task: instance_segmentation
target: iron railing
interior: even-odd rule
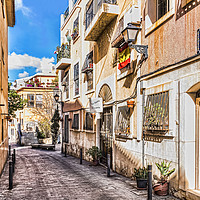
[[[103,3],[112,4],[117,4],[117,0],[92,0],[92,1],[89,5],[86,12],[86,29],[88,28],[94,17],[98,11],[101,7]]]
[[[71,58],[71,49],[70,45],[66,44],[62,44],[60,48],[58,45],[57,50],[57,63],[63,58]]]
[[[165,131],[165,132],[169,130],[169,93],[168,91],[160,93],[147,96],[146,106],[144,108],[144,113],[143,126],[144,130],[149,131]]]
[[[64,13],[64,19],[65,21],[68,16],[69,14],[69,6]]]

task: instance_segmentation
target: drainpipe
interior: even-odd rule
[[[145,146],[144,141],[144,134],[143,125],[144,123],[142,119],[142,167],[144,167],[144,159],[145,155],[143,154],[145,154],[144,149],[144,144]],[[144,120],[144,112],[145,98],[145,89],[143,89],[142,92],[142,116]]]
[[[178,124],[177,122],[178,128],[178,189],[180,186],[180,166],[181,168],[180,163],[180,81],[178,81]]]

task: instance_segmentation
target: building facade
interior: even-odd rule
[[[199,81],[200,26],[199,22],[200,4],[198,0],[186,1],[182,0],[146,1],[137,1],[131,0],[121,1],[107,0],[97,1],[93,0],[89,1],[80,0],[74,1],[69,1],[69,7],[61,18],[61,46],[57,48],[57,54],[58,62],[56,66],[59,71],[59,82],[62,93],[62,110],[63,120],[62,124],[63,142],[63,151],[67,151],[73,155],[78,156],[80,148],[86,150],[92,146],[97,146],[101,149],[103,156],[101,162],[105,164],[107,155],[111,154],[111,166],[113,170],[131,178],[135,167],[153,165],[153,174],[160,175],[154,162],[166,161],[171,163],[171,167],[175,167],[176,171],[170,178],[171,192],[189,199],[197,198],[200,184],[199,149]],[[128,23],[134,26],[137,31],[136,39],[128,43],[124,36],[124,30],[128,27]],[[92,109],[92,104],[98,101],[103,102],[102,106],[99,111]],[[140,45],[144,45],[148,50],[146,55]]]
[[[4,167],[8,154],[8,130],[7,123],[8,105],[8,26],[13,27],[15,24],[15,17],[14,0],[4,0],[0,2],[1,9],[0,10],[0,46],[0,71],[1,69],[0,84],[1,89],[0,96],[1,100],[0,105],[0,112],[1,116],[0,129],[0,173],[1,173]]]
[[[21,97],[22,99],[27,101],[27,105],[21,110],[16,111],[16,116],[9,124],[9,128],[10,142],[18,142],[19,139],[23,145],[27,143],[23,138],[19,138],[25,134],[32,135],[36,136],[36,126],[40,127],[39,121],[44,124],[44,125],[50,121],[54,113],[55,108],[56,104],[54,98],[54,94],[58,92],[58,82],[56,74],[49,74],[39,73],[31,77],[25,78],[23,82],[21,79],[15,81],[13,85],[17,92]],[[50,131],[49,129],[46,138],[51,138]],[[45,130],[40,130],[46,132]]]

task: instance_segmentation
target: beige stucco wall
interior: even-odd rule
[[[7,20],[6,5],[4,5],[4,10],[5,18],[3,18],[3,16],[2,9],[0,9],[0,55],[0,74],[1,72],[0,79],[0,103],[5,105],[4,106],[0,106],[1,121],[0,122],[0,175],[1,173],[7,158],[8,148],[8,137],[7,122],[6,115],[2,115],[2,113],[8,113],[8,27]],[[3,65],[2,56],[2,52],[4,52],[4,63]],[[3,127],[3,139],[2,136],[2,125]],[[0,7],[2,7],[1,1],[0,3]],[[3,120],[3,126],[2,123],[2,118]]]

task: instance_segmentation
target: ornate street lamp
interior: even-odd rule
[[[144,59],[148,58],[148,54],[147,49],[148,49],[148,45],[138,45],[134,44],[136,43],[137,36],[140,29],[141,31],[141,28],[137,26],[132,24],[133,23],[128,23],[127,27],[121,32],[123,36],[126,43],[128,43],[130,48],[134,48],[137,52],[144,55]]]

